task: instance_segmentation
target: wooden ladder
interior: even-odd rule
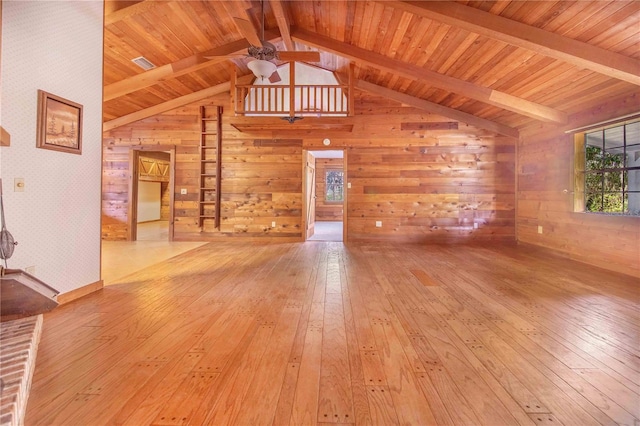
[[[220,229],[220,200],[221,178],[221,126],[222,106],[200,106],[201,127],[200,147],[200,168],[199,191],[199,216],[198,225],[202,232],[207,221],[213,220],[215,229]]]

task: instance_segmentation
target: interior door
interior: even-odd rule
[[[314,234],[315,216],[316,192],[316,186],[315,181],[316,177],[315,162],[315,158],[312,154],[308,154],[306,165],[306,183],[307,205],[307,223],[306,238],[310,238]]]

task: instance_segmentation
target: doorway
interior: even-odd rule
[[[128,220],[129,230],[129,241],[173,241],[174,172],[175,147],[154,146],[152,147],[134,147],[130,153],[130,185],[129,192],[130,196]]]
[[[106,285],[117,284],[126,281],[129,275],[178,255],[206,244],[205,242],[179,242],[173,241],[174,202],[175,184],[175,153],[176,149],[174,145],[133,146],[129,151],[129,167],[128,172],[129,182],[127,191],[128,199],[127,222],[128,228],[127,241],[114,241],[102,240],[102,258],[101,277]],[[139,219],[138,214],[139,210],[138,201],[140,194],[140,181],[139,177],[141,164],[140,158],[154,152],[169,153],[169,169],[157,171],[165,176],[168,172],[168,182],[169,199],[168,214],[169,220],[163,224],[154,221],[138,223]],[[157,226],[157,229],[141,229],[145,226]],[[151,174],[153,170],[145,166],[146,173]]]
[[[305,172],[306,230],[305,236],[307,241],[321,241],[342,242],[346,240],[345,214],[346,202],[346,177],[345,156],[343,150],[316,150],[305,152]]]

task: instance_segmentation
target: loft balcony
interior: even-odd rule
[[[332,72],[300,63],[290,62],[279,67],[278,72],[282,81],[275,83],[257,80],[252,84],[234,84],[232,88],[233,97],[232,102],[235,114],[243,116],[300,117],[342,117],[353,115],[352,98],[353,89],[352,84],[340,84]],[[350,73],[349,81],[353,81]]]
[[[349,116],[349,104],[348,99],[349,85],[294,85],[293,87],[281,85],[236,85],[235,110],[236,114],[243,115],[308,116]]]

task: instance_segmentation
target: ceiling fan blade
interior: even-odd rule
[[[246,58],[248,54],[244,53],[238,53],[238,54],[218,55],[204,56],[205,59],[210,60],[223,58],[221,59],[231,59]]]
[[[280,60],[285,61],[295,61],[316,62],[320,62],[320,53],[316,51],[279,51],[278,54]]]
[[[269,77],[269,81],[272,83],[276,83],[281,81],[281,76],[280,78],[279,74],[277,70]]]
[[[233,19],[237,27],[240,32],[247,40],[251,45],[259,47],[262,46],[262,42],[260,38],[256,29],[250,21],[241,18],[235,17]]]

